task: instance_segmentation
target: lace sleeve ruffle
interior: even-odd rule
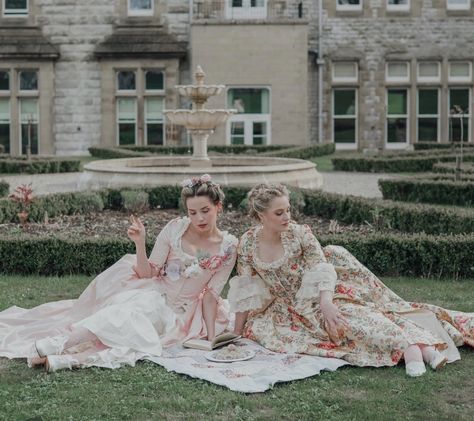
[[[319,263],[307,271],[303,276],[301,286],[296,295],[296,298],[300,300],[307,299],[313,299],[319,297],[320,291],[334,291],[337,279],[337,274],[332,264],[328,263]]]
[[[251,310],[257,310],[263,308],[271,301],[272,297],[268,289],[260,278],[252,277],[245,275],[243,276],[235,276],[230,281],[230,288],[228,293],[228,297],[230,308],[232,312],[243,312]]]

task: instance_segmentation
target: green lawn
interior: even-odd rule
[[[41,419],[46,420],[90,420],[94,419],[115,420],[192,420],[196,419],[241,420],[313,420],[324,419],[357,420],[361,419],[388,420],[404,419],[471,420],[474,407],[474,350],[462,348],[462,361],[449,365],[440,372],[429,371],[424,377],[414,379],[405,377],[403,366],[380,369],[344,367],[333,373],[327,373],[304,380],[275,385],[274,389],[263,394],[244,395],[186,376],[170,373],[150,362],[139,362],[135,368],[129,367],[113,370],[95,368],[83,370],[67,371],[46,375],[40,370],[28,369],[23,361],[0,360],[0,419],[9,420]],[[47,301],[77,297],[90,281],[90,277],[76,276],[57,278],[2,276],[0,280],[0,310],[14,304],[30,307]],[[473,279],[461,282],[402,278],[383,279],[392,289],[409,300],[424,301],[468,311],[474,311]]]
[[[318,171],[323,172],[333,171],[333,165],[331,159],[335,157],[335,153],[330,155],[326,155],[312,158],[311,161],[315,163],[316,163],[316,167]]]

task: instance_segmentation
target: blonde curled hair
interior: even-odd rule
[[[182,183],[181,198],[182,203],[186,211],[187,207],[186,203],[188,198],[200,196],[207,196],[214,205],[223,204],[225,198],[225,194],[219,184],[213,182],[209,176],[206,180],[205,175],[199,178],[195,178],[186,180]]]
[[[285,185],[279,184],[272,184],[262,183],[252,188],[248,194],[248,205],[249,215],[252,219],[260,221],[259,214],[265,211],[270,207],[270,203],[274,198],[284,196],[289,198],[289,192]]]

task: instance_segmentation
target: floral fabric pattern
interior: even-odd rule
[[[328,246],[323,249],[308,226],[290,224],[289,230],[281,235],[285,255],[273,262],[263,262],[259,259],[257,235],[261,227],[257,226],[246,232],[241,238],[238,249],[238,278],[231,285],[229,296],[240,297],[238,281],[242,276],[262,279],[273,300],[266,308],[255,308],[250,311],[244,330],[244,336],[273,351],[289,353],[301,353],[325,357],[341,358],[356,366],[395,366],[402,357],[405,349],[412,344],[433,345],[442,350],[448,347],[446,338],[452,338],[456,345],[468,344],[474,347],[474,313],[464,313],[446,310],[432,305],[406,302],[387,287],[372,273],[344,248],[337,246]],[[317,272],[318,265],[328,275],[319,275],[318,290],[334,290],[333,300],[348,322],[348,327],[336,338],[331,338],[325,328],[322,313],[319,306],[319,296],[309,297],[299,292],[305,275],[313,271]],[[413,313],[432,317],[446,335],[445,339],[435,331],[414,320]],[[336,283],[332,279],[327,264],[332,264],[337,275]],[[238,303],[231,303],[231,307],[238,307]]]

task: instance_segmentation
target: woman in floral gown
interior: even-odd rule
[[[127,255],[95,278],[77,300],[66,300],[44,304],[29,310],[14,306],[0,313],[0,356],[11,358],[29,358],[30,365],[45,363],[50,371],[73,366],[99,366],[115,368],[123,364],[133,365],[136,360],[146,355],[160,355],[163,348],[194,338],[212,338],[226,328],[228,321],[228,311],[219,295],[229,276],[235,263],[237,238],[218,229],[216,224],[217,214],[221,211],[224,195],[219,185],[213,183],[208,175],[183,181],[182,200],[187,209],[188,216],[170,221],[159,234],[150,257],[147,258],[145,247],[145,229],[139,219],[133,217],[128,233],[136,246],[136,255]]]
[[[435,369],[460,358],[456,345],[468,344],[474,347],[474,314],[451,311],[425,304],[408,303],[396,295],[344,248],[337,246],[321,247],[308,226],[298,225],[291,221],[288,194],[285,186],[261,184],[249,193],[250,215],[261,223],[247,231],[241,238],[238,249],[238,275],[230,280],[229,298],[231,309],[237,313],[235,331],[276,352],[303,353],[325,357],[338,357],[358,366],[393,366],[404,358],[408,376],[419,376],[425,372],[425,362]]]

